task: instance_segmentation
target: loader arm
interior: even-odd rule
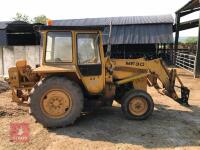
[[[176,69],[174,69],[168,70],[163,63],[161,59],[145,60],[144,58],[141,58],[137,59],[114,59],[110,60],[113,62],[113,67],[117,66],[118,67],[126,67],[131,69],[131,68],[135,69],[148,70],[148,74],[147,76],[148,82],[150,86],[154,86],[157,90],[159,87],[158,82],[157,84],[158,79],[160,80],[163,86],[163,93],[168,96],[175,100],[177,102],[184,105],[188,105],[189,92],[190,92],[188,88],[184,86],[176,72]],[[181,92],[181,96],[179,98],[178,96],[176,90],[175,92],[175,87],[176,87],[180,88]],[[176,78],[178,83],[180,83],[180,87],[176,86],[175,84]]]

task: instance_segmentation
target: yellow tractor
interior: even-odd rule
[[[188,105],[189,89],[184,86],[176,73],[175,69],[169,70],[165,67],[160,59],[156,59],[150,60],[142,58],[134,59],[116,59],[110,58],[110,43],[106,54],[104,54],[102,39],[102,28],[94,27],[45,26],[40,26],[38,29],[43,38],[43,53],[42,62],[37,68],[33,69],[27,64],[26,60],[20,60],[16,62],[16,67],[9,68],[9,83],[12,89],[13,101],[21,105],[25,105],[30,107],[30,113],[35,117],[36,121],[41,123],[46,127],[60,127],[73,124],[76,119],[84,112],[100,106],[112,106],[113,99],[121,104],[121,108],[126,118],[130,119],[141,120],[148,118],[152,113],[154,109],[154,104],[152,98],[147,92],[147,85],[159,88],[158,81],[161,81],[164,94],[170,97],[179,103],[184,105]],[[180,83],[181,97],[179,98],[175,90],[175,78]]]

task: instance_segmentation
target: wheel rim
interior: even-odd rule
[[[131,99],[129,103],[129,110],[132,114],[136,116],[140,116],[146,113],[148,108],[148,105],[146,99],[142,97],[135,97]]]
[[[58,89],[48,90],[45,94],[44,93],[41,99],[41,106],[42,110],[46,116],[53,118],[61,118],[67,115],[71,110],[72,105],[72,101],[70,95],[65,91]]]

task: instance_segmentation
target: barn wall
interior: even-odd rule
[[[3,47],[3,53],[4,67],[4,76],[8,76],[8,68],[15,66],[14,65],[14,54],[13,47],[9,46],[10,47]]]
[[[15,66],[16,61],[22,59],[26,59],[28,63],[31,67],[35,68],[36,64],[39,64],[39,57],[40,47],[38,46],[10,46],[8,47],[3,47],[3,51],[4,67],[4,76],[8,76],[8,68]]]

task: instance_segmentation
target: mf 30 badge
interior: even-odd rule
[[[144,66],[144,62],[140,62],[130,61],[126,61],[126,65],[137,66]]]

